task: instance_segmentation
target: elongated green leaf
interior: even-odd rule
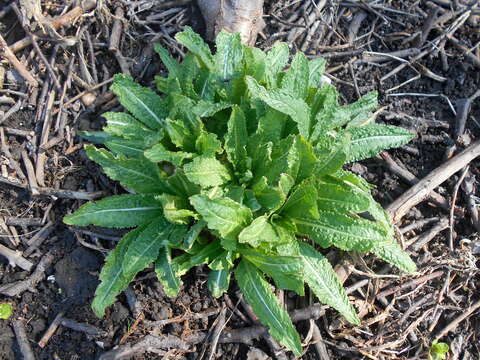
[[[228,290],[230,281],[230,269],[222,269],[220,270],[210,270],[208,277],[208,287],[213,297],[217,298],[224,294]]]
[[[178,268],[177,268],[179,276],[183,275],[191,268],[198,265],[207,264],[212,261],[219,256],[224,252],[221,245],[219,240],[216,240],[206,245],[199,245],[200,250],[179,256],[174,259],[174,263],[178,264]]]
[[[269,221],[268,216],[264,215],[265,216],[260,216],[254,219],[251,224],[243,229],[238,238],[240,243],[247,243],[254,247],[258,247],[262,242],[277,242],[278,238],[277,234],[273,226]]]
[[[293,59],[290,67],[284,76],[281,83],[281,87],[296,98],[306,99],[309,86],[309,66],[308,61],[305,55],[301,52],[297,52]]]
[[[115,154],[118,155],[123,155],[131,157],[143,157],[144,150],[148,148],[149,144],[144,141],[149,139],[126,139],[119,137],[115,137],[105,142],[105,146]]]
[[[189,204],[188,203],[187,198],[168,194],[162,194],[155,197],[162,203],[163,209],[163,213],[165,217],[169,222],[177,224],[188,224],[192,217],[196,219],[196,215],[194,212],[187,208]]]
[[[350,135],[340,135],[335,138],[330,138],[331,144],[327,147],[322,147],[317,145],[316,151],[318,160],[313,171],[314,174],[319,177],[329,174],[336,173],[346,163],[347,159],[350,142]]]
[[[337,310],[351,323],[358,325],[360,322],[355,310],[349,301],[344,289],[330,263],[326,258],[312,247],[304,242],[300,242],[300,246],[301,258],[303,263],[304,279],[311,289],[322,303],[329,305]]]
[[[374,247],[372,251],[375,255],[389,263],[397,267],[401,270],[405,272],[410,273],[415,272],[417,268],[415,264],[409,256],[400,246],[393,238],[391,241],[382,243],[375,247]]]
[[[122,74],[116,74],[111,89],[117,96],[121,104],[140,121],[145,124],[148,128],[155,129],[161,128],[165,123],[166,111],[163,99],[150,89],[141,86],[133,81],[133,80],[130,76]]]
[[[210,117],[223,110],[228,108],[232,106],[232,104],[227,102],[216,102],[201,100],[193,107],[192,111],[197,115],[202,118],[206,117]]]
[[[96,149],[93,145],[88,145],[84,147],[89,158],[102,166],[103,170],[111,179],[119,181],[123,185],[132,190],[142,193],[160,193],[169,192],[169,189],[160,176],[160,171],[157,165],[145,159],[132,158],[128,158],[121,156],[116,157],[104,149]]]
[[[178,169],[174,174],[167,178],[166,182],[171,190],[172,188],[172,193],[177,195],[181,197],[188,197],[200,193],[200,187],[192,182],[187,178],[182,170]]]
[[[227,81],[231,79],[236,75],[238,76],[242,71],[243,47],[241,43],[240,34],[238,33],[232,34],[223,30],[216,36],[216,45],[217,51],[214,56],[214,60],[216,72],[220,75],[222,81]]]
[[[313,172],[317,165],[318,161],[314,151],[314,149],[310,142],[303,138],[303,137],[298,136],[296,144],[299,157],[299,166],[298,173],[296,178],[297,184],[307,178],[311,177]]]
[[[144,125],[144,124],[128,114],[123,112],[108,112],[101,115],[107,120],[107,125],[103,129],[104,131],[113,135],[120,136],[127,138],[142,138],[150,136],[156,133]]]
[[[252,219],[252,211],[247,207],[234,201],[229,198],[219,198],[211,199],[204,195],[196,195],[189,198],[191,203],[191,204],[207,223],[209,229],[217,230],[220,234],[222,238],[222,245],[228,250],[234,250],[238,235],[241,231]]]
[[[318,208],[325,211],[359,213],[368,210],[371,202],[370,198],[359,191],[355,191],[354,188],[327,183],[319,182],[317,189],[317,195],[318,193],[317,202]]]
[[[266,55],[261,49],[253,47],[244,47],[244,56],[245,68],[246,74],[250,75],[260,82],[264,80],[265,76],[266,68]]]
[[[135,275],[131,273],[125,274],[123,270],[123,264],[126,259],[125,255],[130,244],[134,242],[147,226],[147,223],[131,231],[125,235],[111,252],[107,256],[99,277],[101,282],[100,283],[96,290],[94,299],[92,303],[92,308],[97,317],[103,317],[105,313],[106,308],[115,302],[116,296],[121,292],[126,289],[128,285],[133,279]]]
[[[168,297],[173,297],[177,296],[180,290],[182,283],[179,276],[177,269],[178,265],[172,262],[171,255],[171,249],[167,246],[162,246],[159,251],[158,257],[155,263],[155,271],[158,279],[162,285],[165,293]]]
[[[72,214],[64,217],[63,221],[67,224],[81,226],[94,225],[106,227],[123,228],[133,227],[150,221],[162,215],[162,206],[160,202],[156,200],[151,196],[145,195],[126,194],[113,196],[94,202],[90,202],[83,205],[76,211]]]
[[[144,269],[149,265],[155,261],[158,256],[159,251],[162,246],[168,245],[170,235],[176,226],[166,221],[162,216],[153,221],[138,234],[135,240],[129,245],[125,255],[125,261],[122,266],[125,274],[136,274]]]
[[[242,110],[238,106],[234,106],[232,109],[231,115],[228,122],[228,131],[225,138],[225,148],[228,159],[232,164],[235,170],[240,174],[245,173],[248,169],[251,162],[248,158],[246,148],[248,135],[247,132],[245,117]]]
[[[317,185],[312,181],[305,180],[305,181],[298,185],[288,198],[281,210],[281,214],[291,218],[304,217],[318,218],[319,216],[317,204]]]
[[[322,58],[317,58],[313,59],[308,62],[309,70],[309,86],[312,87],[318,87],[322,76],[324,74],[326,66],[326,60]]]
[[[231,178],[229,171],[220,161],[213,157],[204,156],[200,156],[193,159],[194,160],[183,167],[185,175],[190,181],[204,188],[212,187],[221,185],[229,181]]]
[[[376,246],[386,241],[386,233],[372,222],[364,219],[358,219],[342,214],[322,211],[318,219],[305,217],[303,218],[298,217],[293,219],[298,228],[299,233],[310,237],[321,246],[325,248],[333,245],[343,250],[350,251],[369,252]]]
[[[310,135],[310,111],[308,105],[301,99],[296,98],[288,93],[286,90],[278,89],[268,91],[262,86],[258,84],[254,78],[247,76],[245,79],[249,90],[254,98],[258,98],[265,102],[267,105],[280,112],[290,116],[297,125],[299,134],[308,139]]]
[[[184,31],[176,34],[175,39],[189,50],[201,60],[210,70],[214,71],[214,64],[213,57],[208,46],[198,34],[193,31],[189,26],[184,26]]]
[[[263,272],[272,277],[277,287],[294,291],[303,297],[304,293],[303,267],[299,257],[291,256],[280,256],[277,254],[269,254],[263,253],[257,250],[249,249],[241,249],[240,252],[243,256],[246,259],[257,267]]]
[[[202,230],[206,227],[207,223],[205,221],[201,220],[197,222],[192,226],[191,226],[184,239],[183,248],[186,251],[190,250],[193,244],[197,239]]]
[[[215,156],[215,154],[223,152],[222,145],[215,134],[213,133],[201,132],[199,136],[196,141],[195,146],[198,153],[202,155],[209,156]]]
[[[352,138],[347,161],[350,162],[357,161],[372,157],[387,149],[400,146],[409,142],[413,138],[413,134],[404,129],[397,127],[382,125],[372,124],[362,127],[354,128],[346,130],[351,134]]]
[[[277,87],[278,83],[278,74],[281,73],[288,61],[289,55],[289,51],[288,44],[281,42],[276,42],[272,47],[267,53],[265,59],[265,68],[267,80],[270,88]]]
[[[255,267],[247,261],[242,260],[235,271],[235,276],[239,286],[247,301],[252,307],[255,313],[263,324],[268,327],[270,335],[277,341],[291,350],[298,356],[302,353],[302,348],[300,338],[291,321],[287,312],[279,305],[278,301],[269,289],[269,285]]]
[[[144,151],[144,154],[146,158],[153,162],[162,162],[164,161],[169,162],[176,166],[181,166],[184,160],[192,158],[195,154],[179,151],[170,151],[165,148],[161,143],[158,143],[149,149]]]
[[[164,48],[158,43],[157,43],[155,44],[154,45],[154,49],[167,69],[170,77],[171,76],[174,78],[180,78],[181,76],[181,69],[179,63],[169,55],[168,51]]]

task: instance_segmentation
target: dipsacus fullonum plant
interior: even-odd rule
[[[303,53],[297,52],[289,64],[289,49],[286,43],[276,43],[268,52],[242,45],[238,35],[222,32],[216,38],[216,54],[189,27],[175,37],[189,52],[180,64],[159,45],[155,48],[169,75],[156,78],[157,92],[136,84],[129,76],[117,75],[111,88],[127,112],[105,113],[107,124],[102,132],[84,134],[89,140],[105,145],[99,149],[89,144],[85,148],[88,156],[102,167],[106,174],[129,190],[128,194],[113,196],[83,205],[74,213],[64,218],[65,223],[80,226],[93,225],[117,228],[131,228],[106,258],[92,307],[99,317],[139,272],[152,264],[167,296],[176,296],[181,287],[181,276],[193,267],[205,265],[209,268],[208,287],[215,298],[228,290],[233,275],[246,300],[275,339],[297,354],[301,354],[301,340],[288,315],[274,296],[273,287],[289,290],[303,296],[305,283],[321,302],[333,307],[351,323],[358,324],[359,319],[331,265],[320,250],[335,247],[343,251],[371,253],[407,272],[415,271],[415,264],[396,242],[389,217],[371,195],[371,186],[359,176],[342,169],[344,164],[374,156],[382,150],[406,144],[413,136],[402,128],[375,124],[371,111],[377,107],[377,95],[373,91],[351,105],[339,105],[338,93],[334,86],[320,81],[326,62],[321,59],[308,60]]]

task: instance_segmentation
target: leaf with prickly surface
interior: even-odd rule
[[[178,265],[172,262],[171,253],[171,249],[167,246],[162,246],[159,251],[157,259],[155,262],[155,272],[159,281],[162,285],[166,295],[170,297],[174,297],[178,295],[182,284],[180,277],[177,270]]]
[[[230,269],[221,269],[219,270],[210,270],[208,277],[208,281],[207,285],[213,297],[217,298],[224,294],[228,290],[230,281],[230,273],[231,273]]]
[[[289,51],[288,44],[281,42],[276,42],[272,47],[269,52],[267,52],[265,59],[265,68],[267,81],[270,88],[275,88],[278,84],[278,75],[281,73],[288,61],[289,55]]]
[[[144,151],[144,156],[148,159],[153,162],[162,162],[164,161],[169,162],[176,166],[181,166],[186,159],[192,158],[195,154],[179,151],[171,151],[167,150],[163,144],[158,143],[149,149]]]
[[[387,262],[397,267],[401,270],[407,273],[415,272],[417,268],[415,264],[410,257],[400,246],[393,238],[391,241],[385,242],[380,244],[373,248],[372,252],[377,256]]]
[[[252,217],[252,213],[250,209],[244,205],[238,203],[229,198],[220,198],[211,199],[204,195],[196,195],[189,198],[191,204],[207,223],[209,228],[218,231],[222,238],[222,245],[228,250],[233,250],[236,246],[237,237],[243,228],[247,226],[251,221]]]
[[[386,241],[386,235],[384,231],[378,227],[372,222],[365,219],[355,218],[342,214],[322,211],[318,219],[306,217],[298,217],[293,219],[298,229],[298,233],[308,236],[322,247],[326,248],[332,245],[346,251],[350,251],[369,252],[376,246]]]
[[[328,183],[323,182],[319,182],[317,188],[317,203],[319,210],[338,212],[343,213],[347,212],[354,213],[359,213],[368,210],[370,206],[371,200],[360,191],[356,191],[351,187]]]
[[[242,73],[243,45],[242,47],[240,36],[238,33],[232,34],[223,30],[216,36],[216,45],[217,51],[214,57],[215,71],[220,77],[222,81],[226,81],[231,80],[234,76]]]
[[[265,242],[270,243],[278,241],[278,237],[276,232],[273,226],[270,222],[268,216],[264,215],[265,216],[260,216],[254,219],[251,224],[243,229],[238,238],[240,243],[246,243],[254,247],[258,247],[260,243]]]
[[[151,196],[146,195],[126,194],[108,197],[94,202],[90,202],[83,205],[76,211],[72,214],[64,217],[63,221],[67,224],[81,226],[94,225],[106,227],[121,228],[133,227],[150,221],[162,215],[162,204]]]
[[[158,129],[164,126],[165,122],[166,112],[164,100],[150,89],[141,86],[133,81],[133,80],[130,76],[122,74],[117,74],[114,78],[114,82],[110,88],[117,96],[121,104],[141,122],[151,129]]]
[[[97,149],[91,145],[87,145],[85,148],[87,156],[98,164],[102,166],[104,172],[112,179],[118,181],[127,188],[142,193],[150,193],[157,194],[166,192],[170,192],[168,187],[160,176],[160,171],[157,165],[145,159],[135,158],[129,158],[122,156],[116,157],[109,152],[103,149]]]
[[[402,128],[391,126],[373,124],[361,127],[344,130],[350,134],[351,134],[351,142],[347,162],[357,161],[372,157],[387,149],[400,146],[407,143],[414,137],[412,133]]]
[[[318,87],[323,74],[324,74],[326,66],[326,60],[322,58],[316,58],[309,61],[308,60],[309,74],[309,87]]]
[[[112,251],[107,256],[99,277],[100,279],[100,283],[95,292],[95,296],[92,304],[92,308],[97,317],[103,317],[105,313],[106,308],[115,302],[116,296],[121,292],[126,289],[129,284],[133,279],[135,275],[131,273],[125,274],[123,270],[123,264],[127,260],[125,256],[129,245],[134,242],[147,226],[149,224],[145,224],[131,231],[122,237],[120,241]]]
[[[308,61],[305,55],[301,52],[297,52],[294,57],[290,66],[290,67],[282,79],[281,84],[281,88],[285,90],[296,98],[304,99],[306,98],[309,86],[309,66]]]
[[[328,260],[311,246],[303,242],[300,242],[300,256],[302,260],[305,281],[321,302],[334,308],[340,312],[351,323],[358,325],[360,322],[355,310],[349,301],[344,289],[331,265]]]
[[[185,26],[183,31],[175,35],[175,39],[180,43],[185,46],[188,50],[199,58],[207,67],[209,69],[213,71],[215,67],[213,57],[210,50],[208,46],[200,36],[192,30],[189,26]]]
[[[225,149],[228,159],[239,174],[243,174],[248,170],[251,160],[248,158],[246,148],[248,135],[246,125],[245,116],[243,112],[236,104],[232,109],[231,115],[228,122],[228,131],[225,138]]]
[[[231,180],[231,176],[229,170],[218,160],[212,156],[198,156],[191,162],[187,164],[183,167],[185,175],[190,181],[201,186],[203,188],[207,188],[221,185]]]
[[[269,288],[269,285],[254,265],[245,260],[242,260],[235,271],[235,277],[241,290],[247,301],[252,307],[255,313],[263,324],[268,327],[270,335],[277,341],[291,350],[298,356],[302,353],[302,348],[300,338],[291,321],[288,314],[280,305],[274,295]]]

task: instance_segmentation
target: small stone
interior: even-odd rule
[[[89,106],[93,104],[96,99],[96,95],[93,93],[89,92],[85,94],[81,97],[81,99],[84,105],[88,107]]]

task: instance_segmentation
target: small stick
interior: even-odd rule
[[[471,305],[469,308],[468,307],[464,313],[451,322],[444,328],[435,336],[435,340],[439,340],[452,330],[475,311],[480,308],[480,300]]]
[[[87,42],[87,46],[88,50],[90,64],[92,68],[92,73],[94,82],[98,84],[98,74],[96,66],[95,55],[93,44],[91,39],[90,34],[87,30],[85,33],[85,38]]]
[[[145,316],[144,315],[143,313],[140,313],[137,317],[132,325],[130,326],[126,332],[121,338],[119,342],[120,345],[123,345],[134,331],[136,330],[141,321],[143,321]]]
[[[75,21],[77,19],[81,17],[84,13],[93,9],[96,7],[96,0],[90,0],[83,2],[82,7],[78,6],[74,8],[68,12],[52,19],[50,23],[54,30],[57,30],[63,27],[71,26]],[[10,47],[12,52],[15,53],[25,48],[31,44],[31,38],[28,36],[16,42]],[[34,34],[40,37],[48,36],[41,31]]]
[[[312,334],[313,344],[318,357],[321,360],[330,360],[327,349],[323,341],[322,342],[323,339],[320,330],[315,322],[316,321],[310,320],[310,325],[312,328]]]
[[[38,186],[33,165],[28,156],[27,152],[24,149],[21,154],[25,167],[27,171],[27,176],[31,193],[33,194],[31,195],[39,195],[38,188]]]
[[[16,104],[9,109],[4,115],[0,117],[0,124],[1,124],[6,121],[9,117],[20,110],[22,106],[22,102],[20,99]]]
[[[441,219],[438,217],[431,217],[433,218],[428,218],[416,221],[413,221],[412,223],[401,228],[399,230],[401,234],[404,234],[413,230],[419,229],[428,224],[439,221]]]
[[[24,322],[21,320],[13,320],[12,323],[19,347],[23,357],[23,360],[35,360],[35,357],[25,330]]]
[[[1,147],[2,151],[7,158],[8,158],[10,163],[15,170],[17,174],[18,177],[22,180],[26,180],[26,177],[21,168],[18,162],[14,159],[9,150],[9,148],[5,137],[4,130],[1,126],[0,129],[0,133]]]
[[[38,226],[42,225],[42,218],[14,218],[10,217],[5,219],[5,223],[9,226]]]
[[[54,222],[48,222],[38,233],[29,240],[27,241],[28,247],[24,252],[25,257],[26,256],[30,256],[48,237],[54,229],[55,227],[53,223]]]
[[[28,290],[30,291],[34,291],[35,287],[39,282],[45,278],[45,271],[47,267],[51,264],[54,258],[52,254],[45,254],[41,259],[36,268],[30,277],[24,280],[18,281],[0,286],[0,294],[12,297],[19,295]]]
[[[457,106],[458,111],[457,111],[455,131],[454,136],[456,141],[458,142],[460,137],[462,136],[465,130],[466,121],[471,108],[472,103],[476,98],[480,96],[480,88],[471,96],[467,98],[461,99],[458,101]]]
[[[88,335],[93,336],[101,336],[105,334],[105,331],[104,331],[93,326],[88,324],[78,322],[74,320],[66,318],[62,316],[60,319],[60,324],[63,326],[76,331],[82,332]]]
[[[451,204],[451,207],[449,221],[449,229],[450,227],[449,236],[449,247],[453,252],[454,246],[453,244],[454,240],[454,217],[455,205],[459,189],[468,172],[470,166],[466,166],[462,172],[459,179],[454,188],[453,193]]]
[[[50,76],[54,84],[58,91],[62,90],[61,89],[60,83],[57,76],[50,63],[42,52],[38,44],[36,35],[32,34],[30,34],[30,36],[32,40],[33,47],[42,61],[45,65]]]
[[[420,182],[413,186],[400,197],[388,206],[386,210],[390,215],[394,223],[398,223],[401,219],[411,208],[427,198],[431,191],[449,178],[455,173],[469,164],[474,159],[480,155],[480,140],[471,145],[466,149],[437,168],[424,178]]]
[[[1,255],[8,259],[9,263],[13,264],[18,266],[24,270],[29,271],[33,268],[33,263],[26,259],[17,252],[10,249],[1,244],[0,245],[0,255]]]
[[[47,187],[37,187],[38,195],[49,196],[60,198],[91,201],[102,197],[106,195],[106,192],[102,191],[91,192],[81,191],[73,191],[69,190],[55,189]],[[13,181],[10,180],[0,175],[0,183],[2,183],[24,189],[28,189],[28,185]]]
[[[3,127],[3,128],[7,134],[29,138],[33,137],[35,135],[35,131],[25,130],[16,129],[8,127]]]
[[[476,182],[474,174],[469,174],[466,178],[464,182],[462,187],[465,193],[465,196],[467,200],[467,208],[470,212],[471,220],[473,225],[477,230],[480,234],[480,223],[479,210],[474,198],[475,188],[475,184]]]
[[[55,318],[52,322],[47,330],[42,337],[38,343],[38,345],[42,348],[44,348],[50,339],[56,331],[61,323],[64,312],[59,312]]]
[[[386,290],[379,293],[376,296],[377,299],[381,298],[385,298],[385,297],[396,293],[399,291],[409,288],[411,288],[419,284],[439,277],[443,275],[444,271],[439,270],[427,275],[422,276],[418,278],[403,284]]]
[[[122,30],[122,23],[124,16],[124,12],[123,10],[120,6],[116,8],[115,13],[115,18],[111,33],[111,35],[109,41],[109,50],[113,52],[117,52],[119,49],[119,44],[121,36]]]
[[[383,152],[379,155],[385,162],[389,170],[399,176],[412,185],[417,184],[420,180],[413,174],[404,167],[403,164],[398,164],[387,152]],[[447,210],[449,209],[449,202],[441,195],[434,191],[429,194],[429,199],[433,201],[434,203]]]
[[[415,239],[410,243],[407,244],[407,247],[412,246],[410,245],[414,244],[412,248],[414,252],[415,251],[418,251],[429,242],[438,234],[442,231],[448,228],[448,219],[446,218],[441,218],[436,225],[416,239]]]
[[[0,46],[2,49],[3,56],[12,64],[21,76],[33,87],[38,87],[39,85],[38,81],[36,80],[28,70],[23,63],[20,62],[8,45],[4,38],[0,34]]]

